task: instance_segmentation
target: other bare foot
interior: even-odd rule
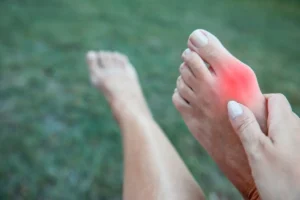
[[[126,56],[116,52],[110,52],[104,51],[96,52],[90,51],[87,55],[87,60],[89,67],[90,77],[92,84],[102,92],[111,106],[114,116],[118,119],[121,117],[125,117],[129,115],[138,115],[141,117],[151,117],[150,111],[148,109],[146,102],[144,98],[139,84],[137,75],[135,70],[131,64],[128,60]]]

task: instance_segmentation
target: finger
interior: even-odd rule
[[[292,131],[294,127],[295,123],[295,115],[287,99],[284,95],[280,94],[273,94],[267,98],[268,104],[268,126],[269,136],[274,143],[275,145],[279,142],[288,144],[291,138],[292,137],[286,135],[289,133],[293,133],[295,131]]]
[[[268,94],[263,94],[267,99],[273,96],[274,95],[276,95],[274,93],[270,93]]]
[[[228,112],[231,124],[236,133],[239,137],[248,156],[249,161],[252,160],[258,160],[264,153],[265,149],[269,147],[271,141],[265,135],[262,131],[253,113],[246,107],[234,101],[230,101],[228,104]]]
[[[283,118],[284,117],[289,117],[293,115],[292,109],[286,97],[282,94],[273,94],[267,97],[268,103],[269,120],[278,120]]]

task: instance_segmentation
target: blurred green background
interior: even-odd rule
[[[177,149],[205,191],[208,199],[241,199],[240,195],[224,177],[213,162],[188,132],[179,115],[170,102],[178,72],[181,52],[185,49],[188,36],[195,28],[204,28],[216,35],[233,54],[252,67],[256,72],[262,89],[265,93],[278,92],[284,93],[292,104],[295,111],[300,115],[300,46],[300,1],[222,0],[224,1],[196,0],[183,1],[179,0],[39,0],[0,0],[0,76],[0,159],[0,199],[63,199],[67,200],[84,199],[121,200],[122,186],[122,149],[119,130],[103,97],[90,85],[85,62],[85,53],[90,49],[118,50],[128,55],[138,72],[145,94],[156,119]]]

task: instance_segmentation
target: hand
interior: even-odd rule
[[[300,119],[292,110],[290,104],[282,94],[267,95],[268,105],[268,132],[267,136],[262,132],[256,119],[251,111],[246,107],[236,102],[232,101],[228,102],[228,111],[231,123],[235,131],[239,137],[242,143],[247,155],[252,172],[253,177],[262,200],[280,200],[284,199],[289,200],[300,200]]]

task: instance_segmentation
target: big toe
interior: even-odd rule
[[[102,73],[103,74],[99,65],[98,58],[98,56],[96,52],[92,51],[89,51],[86,56],[87,62],[89,67],[90,79],[93,85],[98,86],[101,84],[102,77]]]
[[[234,57],[228,52],[217,38],[212,34],[204,30],[200,29],[198,29],[193,32],[190,36],[188,42],[188,47],[199,54],[203,60],[213,67],[215,71],[217,71],[225,67]],[[217,69],[215,68],[217,65]]]

